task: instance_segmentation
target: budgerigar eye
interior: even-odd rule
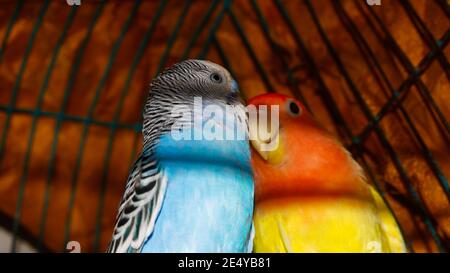
[[[301,109],[297,103],[293,101],[288,101],[287,105],[287,109],[290,114],[295,117],[300,115],[301,113]]]
[[[222,83],[223,80],[221,75],[217,73],[212,73],[210,77],[213,82],[218,83]]]

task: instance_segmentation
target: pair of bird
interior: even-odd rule
[[[395,220],[379,195],[366,181],[362,170],[340,143],[320,126],[298,101],[287,96],[276,94],[265,94],[251,99],[248,104],[256,106],[279,107],[279,126],[273,126],[269,132],[270,139],[276,143],[273,149],[263,149],[265,142],[258,137],[250,137],[254,149],[251,151],[248,138],[223,140],[217,139],[174,139],[173,131],[187,130],[188,135],[196,134],[211,122],[225,130],[230,130],[234,133],[245,129],[237,124],[224,124],[220,115],[194,116],[195,98],[202,98],[202,110],[212,104],[222,109],[233,105],[231,116],[246,119],[245,109],[239,98],[237,85],[226,69],[209,61],[195,60],[186,60],[167,69],[153,80],[144,110],[143,139],[143,150],[132,169],[127,182],[108,252],[394,252],[405,252],[404,241]],[[258,123],[250,118],[249,127],[258,129]],[[174,113],[173,108],[184,109],[180,115]]]

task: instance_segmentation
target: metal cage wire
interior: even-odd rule
[[[416,67],[398,44],[388,28],[373,9],[367,7],[364,1],[357,1],[358,12],[362,14],[374,35],[396,59],[408,74],[398,88],[391,82],[370,45],[340,1],[330,1],[343,27],[348,33],[362,55],[366,64],[388,99],[376,114],[371,111],[323,26],[311,1],[307,0],[303,2],[329,54],[368,122],[364,129],[358,134],[353,134],[334,98],[333,94],[319,70],[317,61],[308,49],[297,25],[292,20],[292,15],[281,0],[273,0],[275,5],[296,44],[309,75],[317,84],[317,92],[352,153],[365,169],[384,199],[386,195],[380,182],[366,160],[364,142],[371,133],[375,134],[394,165],[407,191],[409,200],[415,207],[439,251],[444,252],[449,250],[448,238],[443,238],[437,231],[437,224],[419,196],[402,161],[381,128],[380,123],[389,112],[396,111],[403,117],[419,146],[422,154],[448,200],[450,191],[448,180],[402,103],[414,85],[439,127],[448,138],[450,128],[447,118],[441,110],[421,77],[435,60],[450,80],[449,63],[444,51],[450,40],[450,28],[436,40],[408,0],[398,0],[429,50]],[[51,0],[44,0],[34,23],[13,88],[2,92],[11,92],[9,104],[0,105],[0,111],[6,115],[0,138],[0,155],[3,159],[12,116],[16,114],[31,115],[32,120],[19,187],[17,202],[11,228],[13,236],[11,251],[15,253],[18,235],[24,233],[21,222],[24,191],[29,175],[29,161],[35,138],[37,122],[42,117],[54,119],[56,123],[52,139],[49,168],[44,193],[44,203],[39,225],[39,234],[36,240],[38,249],[45,251],[45,229],[50,199],[50,188],[54,175],[59,133],[64,120],[82,124],[82,131],[73,176],[69,178],[72,189],[64,229],[64,249],[69,238],[76,190],[89,127],[95,125],[110,129],[104,162],[98,206],[96,210],[97,219],[93,249],[99,251],[99,247],[104,199],[113,144],[119,129],[136,131],[134,142],[138,142],[141,123],[124,123],[119,121],[132,79],[145,51],[151,44],[151,40],[159,21],[168,7],[168,0],[160,1],[135,52],[121,89],[118,105],[111,121],[95,120],[94,115],[101,93],[109,79],[111,70],[125,37],[143,1],[135,1],[127,18],[123,23],[120,33],[115,39],[106,65],[96,86],[93,99],[85,116],[66,114],[67,107],[80,66],[82,58],[90,41],[93,30],[109,1],[98,1],[96,9],[87,26],[87,31],[76,53],[63,93],[63,99],[58,112],[42,110],[43,99],[54,71],[56,61],[60,57],[60,50],[67,38],[67,33],[80,7],[72,6],[55,45],[39,91],[38,99],[34,108],[18,108],[16,103],[22,79],[30,54],[37,42],[36,37],[44,20]],[[244,47],[243,51],[250,58],[263,84],[268,91],[275,90],[265,68],[258,58],[240,21],[236,14],[231,0],[220,1],[214,0],[209,3],[198,23],[180,59],[195,57],[205,59],[213,46],[223,63],[235,77],[231,62],[215,34],[227,16]],[[310,111],[314,112],[303,95],[298,80],[293,75],[293,69],[287,65],[288,61],[270,34],[271,26],[264,16],[257,1],[250,0],[251,6],[268,45],[277,55],[285,68],[283,72],[287,77],[287,85],[294,96],[303,102]],[[181,11],[160,58],[155,76],[168,64],[168,58],[192,5],[192,0],[183,1]],[[8,21],[0,49],[0,62],[4,61],[3,56],[9,45],[8,41],[25,1],[19,0]],[[203,32],[207,34],[197,57],[190,54]],[[449,18],[450,8],[446,0],[433,0]],[[137,150],[130,151],[129,161],[131,165]],[[408,250],[414,251],[410,241],[406,238]]]

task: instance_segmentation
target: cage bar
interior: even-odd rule
[[[435,60],[446,76],[450,80],[448,59],[444,52],[450,40],[450,29],[436,39],[426,25],[413,5],[408,0],[399,0],[400,5],[407,15],[415,30],[429,50],[418,65],[413,65],[378,14],[362,1],[354,1],[358,11],[374,36],[390,53],[405,71],[406,76],[398,87],[394,85],[365,37],[342,3],[338,1],[330,1],[335,13],[354,44],[367,67],[372,73],[376,83],[382,91],[386,101],[376,113],[372,112],[346,66],[337,48],[333,43],[311,0],[302,1],[326,51],[366,119],[366,125],[357,134],[353,134],[345,118],[312,53],[307,47],[302,33],[303,29],[292,21],[293,12],[288,11],[283,0],[273,0],[276,9],[300,53],[302,64],[310,77],[317,85],[317,93],[340,136],[361,164],[386,204],[391,209],[381,182],[367,160],[374,156],[364,144],[373,132],[392,162],[407,192],[410,211],[417,210],[428,232],[440,252],[448,251],[448,239],[437,232],[438,225],[411,181],[411,177],[395,148],[386,135],[380,123],[387,114],[393,112],[404,121],[417,146],[420,154],[450,202],[450,189],[447,177],[414,121],[402,104],[415,86],[423,103],[431,115],[443,139],[448,139],[450,125],[446,116],[433,97],[429,88],[421,78]],[[43,0],[33,26],[8,103],[0,106],[0,110],[6,117],[0,141],[0,159],[5,161],[4,154],[13,115],[26,115],[32,118],[19,185],[19,192],[12,225],[13,239],[10,252],[15,252],[18,237],[21,230],[21,217],[25,187],[30,175],[30,159],[36,136],[37,124],[40,118],[50,118],[55,120],[47,177],[43,192],[44,201],[40,219],[37,241],[38,250],[46,251],[45,232],[51,198],[50,189],[55,176],[59,134],[64,121],[82,124],[81,136],[76,155],[75,166],[69,181],[71,187],[64,227],[64,250],[70,238],[76,194],[89,131],[94,125],[109,129],[103,163],[95,222],[95,232],[92,246],[94,251],[99,251],[106,190],[110,176],[109,172],[115,139],[120,128],[134,132],[133,148],[130,152],[130,164],[134,161],[138,151],[137,146],[140,136],[142,117],[138,117],[138,122],[121,122],[120,117],[134,77],[146,50],[152,46],[152,39],[160,21],[167,12],[169,0],[160,0],[133,55],[132,61],[120,91],[119,99],[111,120],[97,120],[94,114],[124,40],[140,10],[143,0],[134,2],[114,41],[105,66],[98,81],[86,115],[73,115],[66,112],[82,60],[98,22],[102,15],[108,2],[103,0],[96,4],[96,8],[86,28],[86,32],[76,53],[63,94],[59,112],[43,110],[43,100],[54,72],[55,65],[77,13],[77,6],[71,7],[60,32],[39,90],[37,101],[33,109],[15,106],[24,73],[38,32],[44,20],[51,1]],[[180,54],[173,54],[173,47],[180,36],[182,27],[196,1],[188,0],[179,8],[180,14],[172,27],[165,46],[152,77],[156,75],[166,67],[172,54],[183,60],[191,57],[194,47],[201,45],[196,58],[206,59],[213,49],[234,78],[238,78],[232,66],[232,60],[221,43],[218,34],[225,18],[229,20],[232,30],[243,46],[242,53],[249,59],[262,83],[268,92],[276,92],[273,80],[257,55],[249,34],[236,11],[240,6],[231,0],[215,0],[205,5],[205,10],[192,32],[184,50]],[[250,0],[249,5],[263,36],[264,40],[283,67],[282,75],[287,79],[285,84],[289,91],[307,107],[309,111],[314,113],[302,91],[302,81],[294,76],[295,68],[289,66],[289,61],[283,53],[281,47],[271,36],[271,25],[256,0]],[[19,0],[8,21],[0,48],[0,63],[3,58],[12,31],[23,9],[24,1]],[[433,4],[438,6],[449,18],[450,8],[446,0],[434,0]],[[407,248],[413,253],[412,242],[406,238]],[[206,33],[206,37],[201,41],[200,36]]]

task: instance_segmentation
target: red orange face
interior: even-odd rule
[[[252,141],[252,160],[255,176],[256,201],[273,196],[288,195],[299,193],[305,193],[312,194],[325,191],[330,193],[346,191],[353,191],[352,186],[348,181],[360,174],[355,170],[354,162],[339,142],[333,137],[319,124],[299,101],[291,97],[279,94],[265,94],[253,98],[249,101],[249,105],[259,106],[266,105],[270,108],[277,105],[279,109],[279,129],[271,128],[271,136],[279,141],[276,149],[271,151],[261,151],[259,140],[254,136],[250,136],[257,139]],[[258,126],[253,123],[249,126]]]

